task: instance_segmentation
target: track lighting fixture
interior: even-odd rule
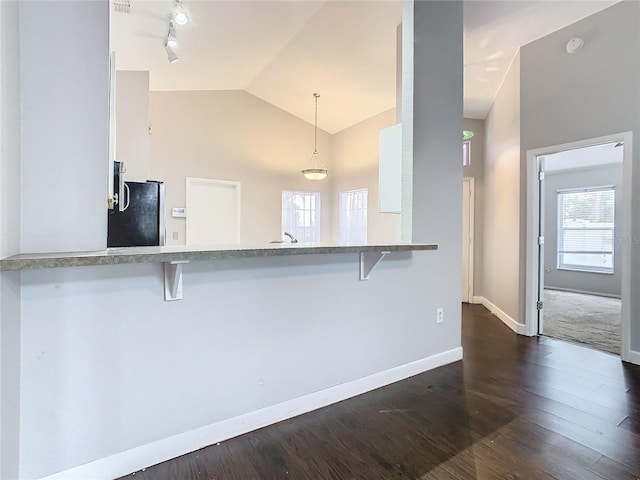
[[[180,47],[177,36],[176,25],[181,26],[185,25],[189,20],[187,13],[181,0],[173,0],[173,10],[167,15],[169,23],[167,35],[165,39],[164,46],[169,62],[173,63],[179,60],[179,58],[175,50]]]
[[[173,21],[170,21],[169,26],[169,28],[166,41],[166,45],[172,49],[176,49],[179,48],[179,44],[177,38],[175,26],[174,27]]]
[[[182,26],[188,23],[189,18],[185,10],[181,0],[174,0],[174,9],[172,15],[172,20],[178,25]]]
[[[169,63],[173,63],[178,62],[179,58],[175,51],[167,44],[165,44],[165,50],[166,50]]]

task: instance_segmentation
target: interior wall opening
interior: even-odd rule
[[[616,355],[621,355],[622,317],[622,251],[619,247],[623,220],[623,163],[625,146],[623,141],[614,141],[565,150],[538,156],[540,186],[539,193],[539,230],[540,245],[538,334],[576,343]]]

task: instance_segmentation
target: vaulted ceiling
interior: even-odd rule
[[[121,70],[149,70],[151,90],[244,90],[311,123],[314,115],[313,92],[320,92],[318,125],[326,132],[335,133],[374,115],[394,107],[396,100],[396,32],[402,18],[402,2],[398,0],[375,1],[361,0],[321,0],[254,1],[182,0],[192,20],[186,25],[177,27],[179,61],[170,64],[163,46],[168,30],[168,16],[173,4],[171,0],[130,0],[130,13],[112,13],[111,30],[111,45],[116,54],[116,69]],[[464,114],[470,118],[485,118],[518,47],[612,5],[615,1],[477,1],[464,1]]]

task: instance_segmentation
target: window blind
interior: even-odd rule
[[[614,238],[615,192],[613,187],[599,187],[562,191],[558,191],[558,252],[557,267],[561,269],[613,273]]]

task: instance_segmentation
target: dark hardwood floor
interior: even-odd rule
[[[480,305],[463,305],[463,335],[464,361],[439,368],[360,396],[203,449],[135,473],[135,479],[163,480],[212,479],[220,480],[281,479],[307,480],[398,479],[427,480],[470,479],[532,479],[611,480],[640,478],[640,367],[621,363],[619,357],[548,338],[528,338],[516,335]]]

